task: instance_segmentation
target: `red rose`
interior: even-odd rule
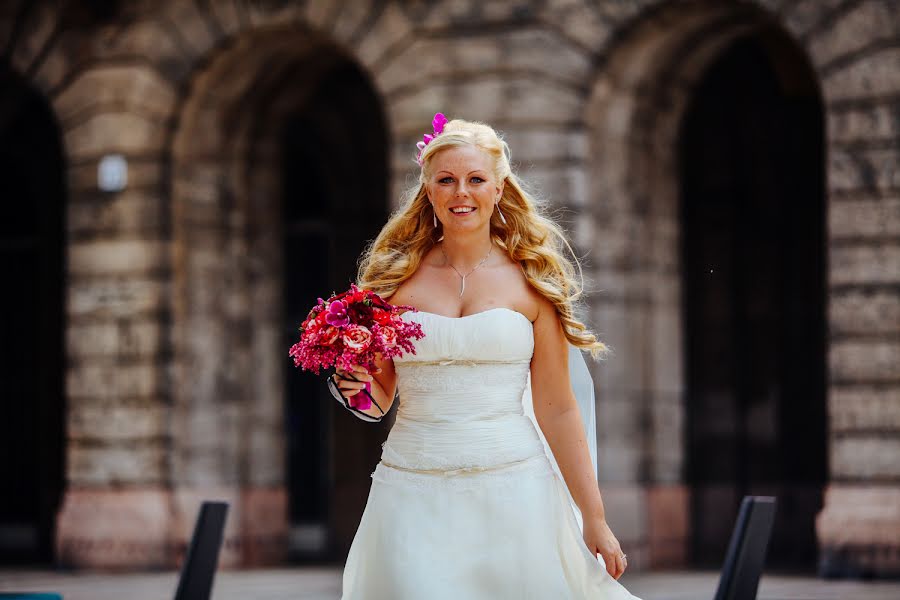
[[[393,317],[392,313],[389,311],[379,309],[375,309],[373,312],[373,317],[374,321],[380,325],[388,325],[392,323]]]
[[[387,326],[379,327],[378,335],[384,347],[389,348],[396,346],[397,342],[397,332],[393,327]]]
[[[329,325],[320,333],[319,344],[326,345],[331,345],[338,338],[340,334],[340,330],[337,328]]]
[[[372,340],[372,334],[370,330],[364,326],[352,324],[344,330],[342,337],[344,343],[348,348],[359,351],[363,350],[369,346]]]

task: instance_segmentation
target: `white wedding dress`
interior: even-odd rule
[[[550,466],[549,450],[523,406],[534,344],[532,324],[523,314],[505,307],[456,318],[421,311],[402,314],[420,323],[426,336],[416,342],[417,353],[394,358],[400,395],[397,414],[374,472],[368,499],[344,567],[342,600],[562,600],[566,599],[639,600],[607,573],[602,560],[590,552],[583,539],[579,515],[559,474]]]

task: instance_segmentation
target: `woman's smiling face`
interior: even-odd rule
[[[496,203],[502,191],[502,184],[498,187],[494,179],[492,159],[489,155],[475,146],[461,146],[447,148],[439,151],[431,159],[431,173],[426,188],[428,196],[434,207],[438,219],[443,225],[446,231],[469,231],[488,226]]]

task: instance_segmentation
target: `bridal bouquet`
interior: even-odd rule
[[[425,336],[420,324],[402,320],[399,315],[405,310],[417,310],[410,306],[389,304],[374,292],[359,288],[352,283],[350,289],[325,300],[320,298],[300,327],[300,340],[292,346],[289,353],[297,367],[314,372],[318,375],[321,368],[339,367],[352,372],[352,365],[360,365],[374,371],[377,354],[384,359],[400,356],[405,352],[415,353],[414,340]],[[370,381],[365,383],[364,394],[358,393],[346,399],[329,376],[328,381],[332,394],[343,401],[345,407],[358,412],[370,408],[372,401]]]

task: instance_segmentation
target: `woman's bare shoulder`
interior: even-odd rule
[[[416,306],[416,298],[421,295],[419,291],[424,285],[419,281],[418,268],[415,272],[407,279],[389,296],[383,297],[386,301],[394,305],[409,305]]]
[[[417,301],[423,296],[427,297],[427,290],[435,283],[431,279],[434,275],[432,271],[433,263],[433,252],[429,252],[423,258],[416,270],[394,291],[392,295],[384,299],[392,304],[399,305],[409,305],[418,306]]]
[[[500,264],[492,271],[490,284],[493,289],[498,291],[498,296],[508,300],[500,303],[513,308],[521,312],[533,322],[537,317],[541,309],[541,301],[545,299],[537,290],[530,285],[520,264],[509,257],[508,262]]]

